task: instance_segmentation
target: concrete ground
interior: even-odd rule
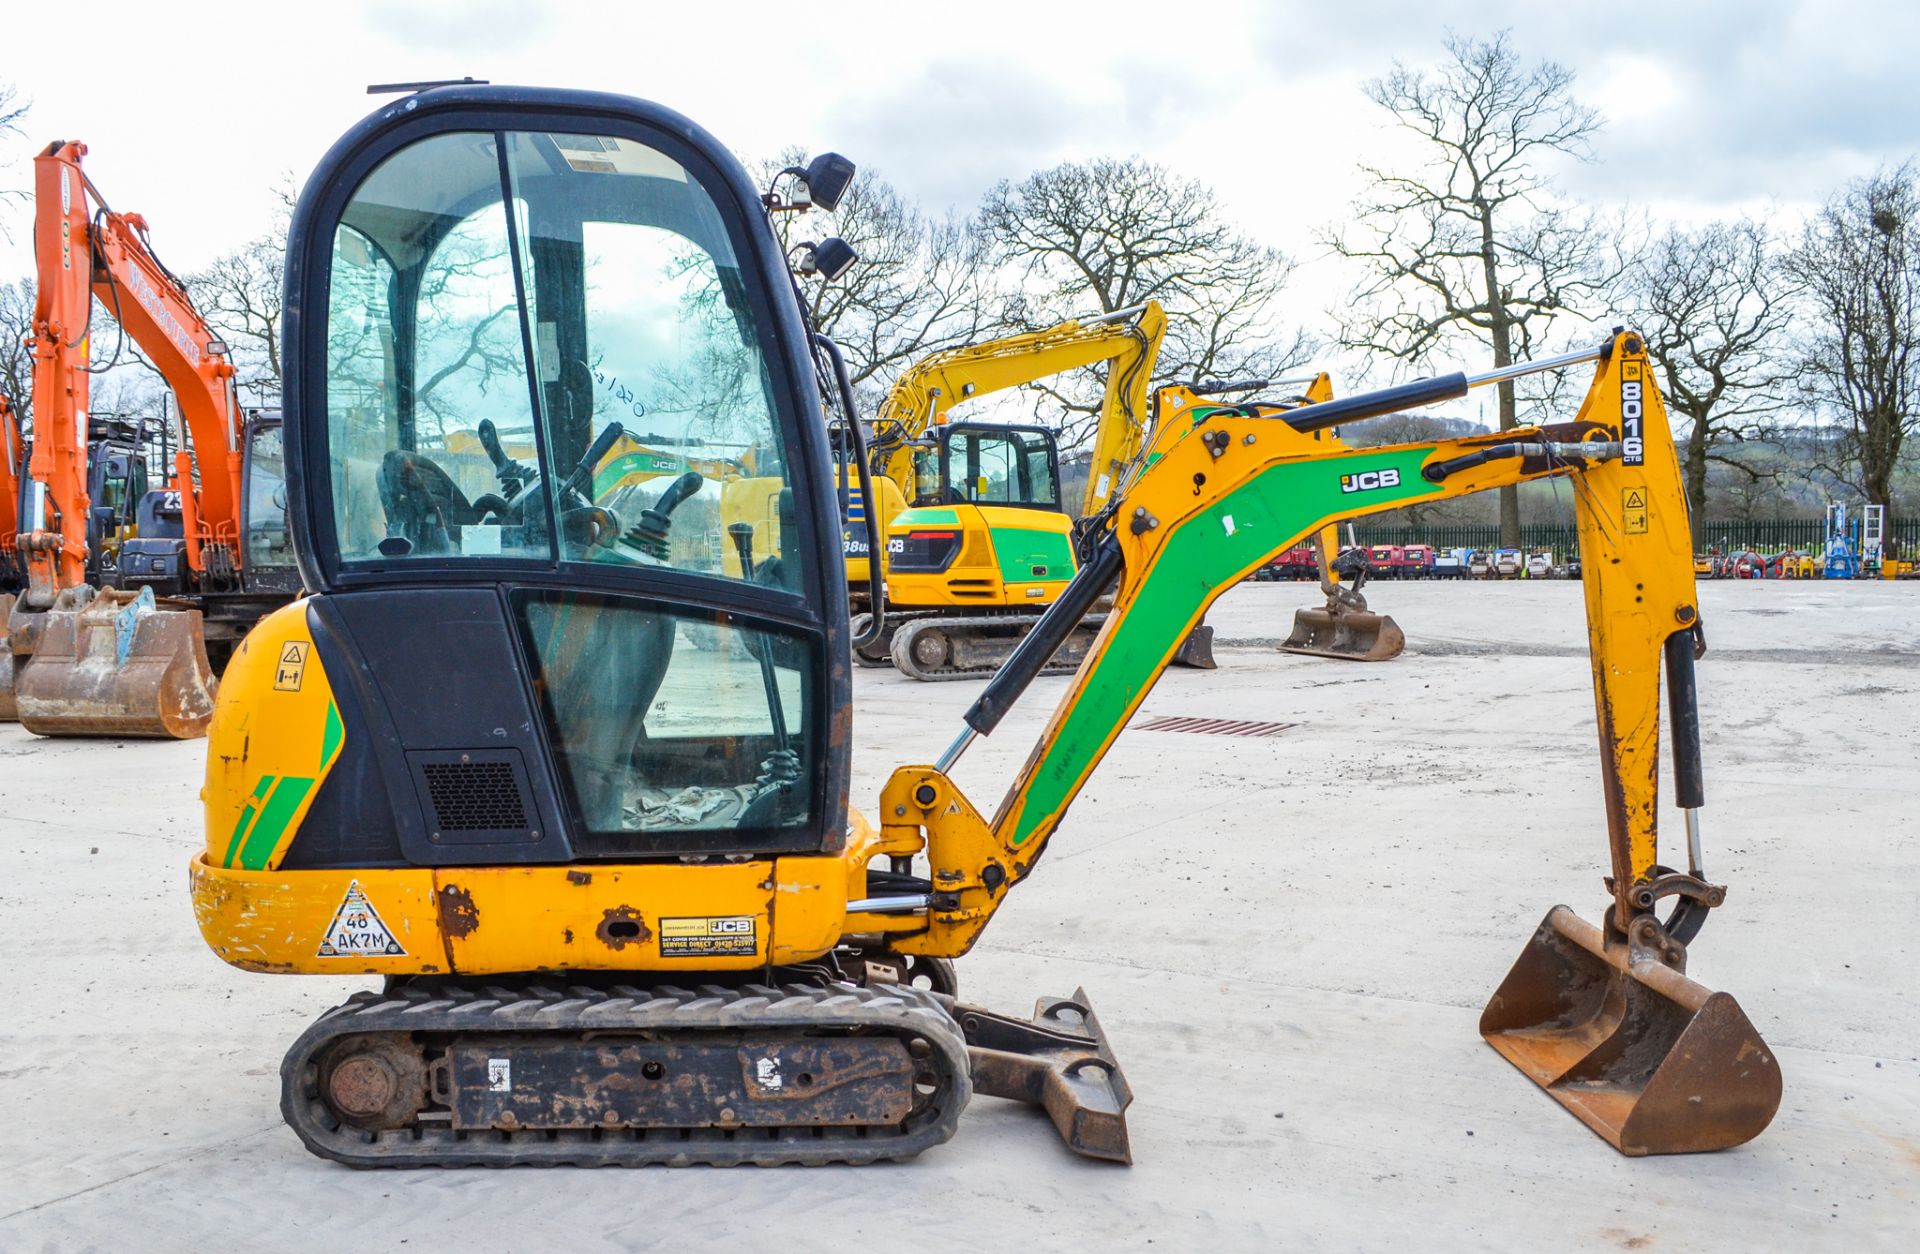
[[[1144,713],[1296,722],[1283,736],[1251,739],[1133,730],[1122,736],[1048,853],[961,968],[964,993],[1006,1010],[1086,985],[1138,1095],[1131,1113],[1133,1168],[1074,1160],[1038,1111],[980,1098],[954,1140],[908,1165],[839,1169],[355,1173],[310,1157],[279,1121],[279,1057],[308,1020],[366,981],[248,975],[223,966],[201,945],[186,901],[185,863],[202,838],[197,791],[205,743],[49,742],[0,726],[0,950],[8,970],[0,1032],[0,1250],[806,1250],[941,1247],[995,1249],[1920,1249],[1920,587],[1708,582],[1702,594],[1712,651],[1700,669],[1708,758],[1707,867],[1731,892],[1693,949],[1693,976],[1734,994],[1779,1055],[1787,1094],[1773,1126],[1751,1145],[1714,1155],[1632,1160],[1618,1156],[1481,1043],[1477,1012],[1549,905],[1566,901],[1597,918],[1606,850],[1577,584],[1381,585],[1373,599],[1407,630],[1409,655],[1375,667],[1293,658],[1263,648],[1313,596],[1306,585],[1244,585],[1216,607],[1222,669],[1168,674]],[[859,674],[856,802],[869,805],[890,765],[935,757],[977,684],[915,685],[890,673]],[[1048,680],[956,773],[983,806],[995,803],[1066,680]]]

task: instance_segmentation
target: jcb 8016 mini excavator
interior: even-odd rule
[[[1720,1148],[1757,1135],[1780,1098],[1774,1058],[1734,1003],[1685,976],[1686,946],[1724,892],[1704,879],[1694,817],[1702,800],[1692,664],[1701,638],[1675,452],[1639,338],[1621,331],[1596,350],[1472,379],[1459,374],[1265,416],[1223,415],[1190,427],[1129,483],[1080,572],[980,695],[941,762],[896,769],[870,822],[847,806],[852,706],[841,530],[822,399],[858,430],[831,343],[808,334],[758,193],[723,146],[685,118],[634,99],[572,92],[461,85],[429,90],[379,110],[325,157],[294,215],[287,275],[287,464],[297,553],[312,594],[263,620],[230,664],[209,737],[206,847],[190,868],[198,925],[221,958],[252,971],[383,977],[309,1026],[283,1062],[283,1115],[312,1151],[354,1165],[860,1162],[908,1157],[948,1137],[975,1092],[1042,1104],[1075,1151],[1128,1160],[1127,1083],[1083,991],[1015,1018],[957,1000],[952,967],[1029,873],[1078,791],[1210,602],[1270,557],[1341,518],[1556,475],[1576,485],[1612,873],[1607,917],[1596,927],[1558,906],[1548,915],[1481,1020],[1496,1049],[1627,1154]],[[736,560],[697,540],[721,489],[690,470],[642,505],[595,500],[592,472],[624,430],[595,376],[627,379],[655,433],[694,433],[765,449],[755,473],[781,477],[776,547],[746,524],[726,528]],[[1363,450],[1311,451],[1300,433],[1448,398],[1520,370],[1597,363],[1581,412],[1561,426]],[[978,811],[949,776],[972,736],[988,733],[1093,602],[1112,589],[1113,608],[1041,740],[997,811]],[[533,433],[534,463],[512,470],[516,492],[463,489],[438,462],[451,441],[482,422]],[[1659,863],[1654,807],[1663,657],[1690,841],[1687,871]],[[497,327],[491,375],[462,358],[474,335]],[[722,637],[729,647],[693,647],[690,629]]]

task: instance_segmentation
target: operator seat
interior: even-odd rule
[[[391,450],[384,455],[378,478],[379,495],[388,521],[388,535],[403,537],[411,546],[411,553],[423,555],[449,554],[454,549],[452,528],[477,523],[480,515],[448,474],[431,459],[413,450]]]

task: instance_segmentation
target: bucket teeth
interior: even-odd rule
[[[1548,913],[1480,1018],[1481,1033],[1498,1052],[1616,1149],[1630,1156],[1711,1151],[1743,1144],[1764,1130],[1781,1102],[1781,1075],[1773,1053],[1732,997],[1709,989],[1621,939],[1613,942],[1562,904]]]

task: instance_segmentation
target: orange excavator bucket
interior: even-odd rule
[[[0,594],[0,721],[15,721],[17,717],[17,708],[14,696],[14,684],[15,668],[13,654],[7,640],[6,627],[17,598],[12,594]]]
[[[1630,1156],[1710,1151],[1741,1145],[1765,1129],[1781,1101],[1782,1080],[1775,1056],[1733,998],[1697,983],[1684,974],[1685,948],[1638,919],[1630,938],[1606,935],[1562,904],[1550,911],[1483,1012],[1479,1030],[1493,1047],[1617,1150]]]
[[[30,661],[18,671],[14,685],[19,720],[26,729],[38,735],[195,738],[204,735],[212,714],[215,683],[206,653],[200,611],[158,608],[150,588],[136,593],[79,586],[63,590],[46,616]]]
[[[1326,606],[1297,610],[1292,633],[1277,647],[1284,652],[1359,661],[1384,661],[1400,655],[1405,646],[1405,635],[1390,616],[1368,611],[1363,595],[1344,586],[1329,582],[1322,585],[1327,594]]]
[[[18,719],[16,693],[18,676],[30,659],[45,623],[46,613],[30,611],[21,598],[8,594],[0,596],[0,721],[14,721]]]

